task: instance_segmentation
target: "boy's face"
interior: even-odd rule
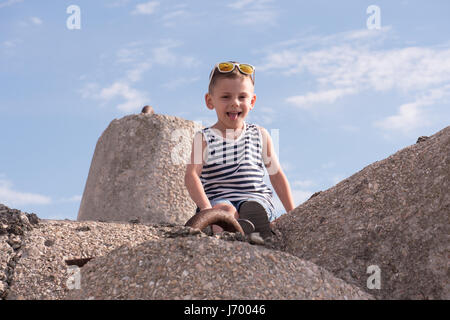
[[[254,93],[254,87],[252,81],[247,77],[233,79],[227,78],[218,79],[213,89],[212,94],[207,93],[205,97],[206,104],[209,109],[214,109],[217,115],[218,121],[216,125],[220,130],[231,129],[243,129],[243,123],[249,112],[254,106],[256,100],[256,96]]]

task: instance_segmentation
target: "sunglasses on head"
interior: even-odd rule
[[[238,63],[232,62],[221,62],[216,64],[210,74],[210,77],[209,82],[210,84],[215,70],[217,69],[220,73],[228,73],[232,72],[235,68],[237,66],[239,71],[244,74],[252,76],[253,83],[255,80],[255,67],[249,64]]]

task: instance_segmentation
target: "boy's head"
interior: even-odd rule
[[[208,89],[208,93],[212,94],[215,86],[220,79],[226,79],[249,78],[254,86],[254,75],[255,69],[252,65],[246,64],[241,64],[237,62],[233,61],[225,62],[216,64],[210,74],[210,79]]]
[[[229,63],[217,64],[211,73],[210,78],[209,91],[205,96],[206,107],[211,110],[216,110],[218,121],[214,127],[221,129],[243,129],[243,123],[249,112],[255,106],[256,96],[254,92],[254,69],[251,65],[241,64],[231,62]]]

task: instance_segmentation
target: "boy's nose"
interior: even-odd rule
[[[233,98],[231,102],[233,106],[238,106],[239,104],[239,98]]]

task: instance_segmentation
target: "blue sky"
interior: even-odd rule
[[[256,65],[256,105],[247,121],[263,126],[276,135],[280,161],[290,182],[296,207],[316,191],[325,190],[374,162],[385,158],[402,148],[415,143],[418,136],[432,134],[450,124],[450,40],[448,36],[450,1],[422,1],[281,1],[259,0],[203,1],[138,1],[132,0],[60,1],[0,0],[0,203],[49,219],[76,219],[97,139],[113,119],[140,112],[143,105],[151,104],[157,113],[177,116],[212,126],[216,113],[207,109],[204,103],[210,69],[218,61],[236,60]],[[71,4],[80,8],[80,29],[68,29],[67,22],[74,22],[67,10]],[[371,19],[373,12],[366,9],[371,5],[379,7],[379,20]],[[285,212],[277,199],[278,214]],[[372,28],[378,20],[380,28]]]

